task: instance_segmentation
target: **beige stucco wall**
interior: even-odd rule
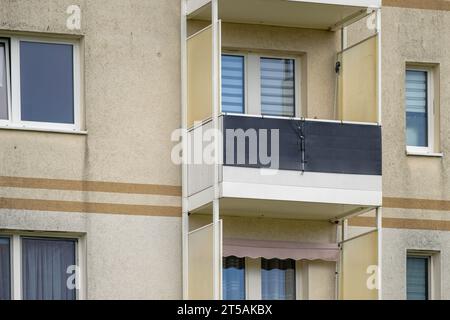
[[[172,162],[170,156],[171,150],[170,133],[180,125],[180,1],[166,1],[82,0],[78,1],[60,0],[22,0],[16,1],[2,0],[0,7],[0,33],[8,35],[8,30],[38,33],[44,35],[60,34],[63,38],[70,34],[80,37],[83,44],[84,98],[87,136],[8,131],[0,130],[0,175],[106,181],[180,185],[180,171]],[[81,8],[82,30],[73,32],[66,29],[67,7],[77,3]]]
[[[385,197],[398,197],[439,200],[450,200],[450,116],[449,110],[450,96],[450,60],[448,56],[450,43],[444,39],[450,27],[450,12],[446,11],[424,10],[384,7],[383,12],[383,171],[383,193]],[[438,82],[436,105],[440,109],[439,120],[440,132],[438,133],[440,147],[437,151],[444,153],[444,158],[434,158],[405,156],[404,71],[407,62],[437,64],[440,78]],[[449,271],[448,244],[450,240],[450,231],[383,229],[383,299],[406,299],[406,251],[414,249],[421,250],[434,250],[440,252],[440,278],[435,270],[437,285],[441,286],[441,299],[450,299],[447,275]],[[446,211],[418,210],[385,208],[383,212],[384,216],[389,218],[433,220],[449,220],[450,212]],[[434,298],[440,298],[437,293]]]
[[[450,160],[449,156],[450,148],[450,114],[449,110],[450,98],[450,60],[447,55],[450,50],[450,43],[444,39],[450,27],[450,12],[446,11],[407,9],[384,7],[383,12],[383,139],[383,196],[441,200],[450,200]],[[405,131],[404,80],[405,66],[407,62],[422,62],[439,64],[440,72],[440,94],[439,98],[440,114],[440,152],[444,153],[444,158],[434,158],[406,156],[405,149]]]

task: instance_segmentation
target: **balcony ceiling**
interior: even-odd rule
[[[377,208],[373,206],[362,206],[345,204],[315,203],[287,201],[259,200],[249,199],[223,198],[220,201],[220,216],[258,217],[304,220],[331,221],[356,215]],[[212,214],[212,205],[209,204],[191,212],[194,214]]]
[[[378,7],[380,0],[325,0],[319,1],[309,0],[219,0],[219,17],[223,22],[257,24],[292,27],[306,28],[327,30],[344,20],[350,17],[366,12],[368,7]],[[206,20],[211,20],[211,7],[209,3],[198,10],[189,15],[189,19]]]

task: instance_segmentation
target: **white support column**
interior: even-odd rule
[[[338,275],[337,273],[336,286],[336,300],[340,300],[341,298],[341,289],[342,291],[341,284],[341,276],[343,268],[343,246],[345,241],[345,237],[346,233],[345,234],[347,221],[348,220],[344,219],[341,221],[340,238],[340,252],[339,261],[337,265]]]
[[[383,235],[382,228],[382,209],[380,206],[376,211],[376,225],[378,233],[378,251],[377,249],[378,255],[378,278],[377,276],[378,298],[380,300],[382,300],[382,252],[383,254],[382,247],[382,233]]]
[[[378,8],[376,13],[377,19],[376,24],[378,36],[377,51],[378,58],[377,56],[378,65],[377,68],[378,68],[377,73],[378,73],[377,86],[378,110],[378,121],[379,125],[382,125],[382,29],[381,22],[382,24],[381,12],[381,8]]]
[[[181,118],[183,159],[182,164],[182,271],[183,299],[188,300],[188,288],[189,284],[188,279],[188,239],[189,227],[188,204],[188,194],[187,185],[188,181],[187,168],[187,156],[188,152],[187,133],[187,58],[187,29],[186,0],[181,0],[181,79]]]
[[[12,245],[12,296],[13,300],[22,300],[22,279],[21,275],[22,271],[21,262],[21,240],[20,236],[15,234],[11,237]]]
[[[214,191],[213,210],[213,255],[214,261],[213,266],[214,272],[213,291],[215,300],[221,300],[221,260],[222,262],[220,243],[220,229],[219,188],[219,150],[220,146],[219,141],[219,136],[216,135],[214,141],[214,176],[213,187]],[[213,44],[212,73],[212,109],[213,107],[212,113],[213,127],[217,135],[219,131],[219,78],[219,49],[219,39],[218,34],[219,30],[218,7],[218,0],[212,0],[212,4],[211,8],[212,12],[212,40]]]

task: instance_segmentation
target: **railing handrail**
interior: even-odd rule
[[[223,112],[218,116],[232,116],[249,117],[265,119],[265,118],[270,119],[290,120],[301,121],[307,121],[320,122],[333,123],[348,124],[361,125],[378,126],[382,126],[377,123],[372,122],[368,122],[346,121],[341,120],[319,119],[308,118],[290,117],[277,116],[259,115],[244,114],[238,113],[231,113]]]

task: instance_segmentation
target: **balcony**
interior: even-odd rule
[[[219,117],[222,136],[220,147],[223,151],[223,160],[219,166],[220,210],[222,215],[254,216],[278,218],[292,218],[310,220],[336,220],[355,213],[366,211],[380,206],[382,201],[381,182],[381,127],[375,124],[359,124],[320,120],[288,119],[224,114]],[[188,193],[191,213],[206,213],[211,212],[213,193],[213,166],[206,164],[194,164],[194,154],[191,163],[188,167]],[[192,129],[189,134],[192,146],[199,142],[194,140],[194,136],[200,137],[211,128],[212,122],[208,122],[200,126]],[[207,142],[198,148],[203,152],[207,146]]]
[[[380,1],[374,0],[245,0],[189,0],[186,4],[182,29],[187,41],[182,41],[183,91],[183,127],[186,131],[183,149],[183,219],[185,283],[185,297],[193,299],[220,298],[222,293],[221,264],[222,255],[252,258],[291,258],[295,260],[326,260],[338,264],[339,276],[336,298],[358,298],[377,299],[380,291],[367,288],[365,279],[368,266],[378,265],[380,255],[380,208],[382,204],[382,156],[380,36]],[[282,234],[274,234],[267,226],[253,232],[259,239],[251,239],[237,224],[255,218],[266,221],[290,221],[294,224],[306,222],[299,229],[307,230],[307,221],[314,221],[324,227],[311,244],[308,237],[304,243],[285,241]],[[344,229],[345,219],[376,210],[377,228],[354,239],[346,239]],[[346,30],[354,23],[375,14],[376,27],[355,42],[345,40]],[[223,56],[235,56],[239,64],[223,67]],[[270,58],[283,63],[282,71],[266,64]],[[338,225],[342,226],[341,241],[328,240],[336,236]],[[343,274],[357,275],[357,282]],[[281,78],[282,84],[267,83]],[[225,75],[231,70],[237,74],[233,76]]]

